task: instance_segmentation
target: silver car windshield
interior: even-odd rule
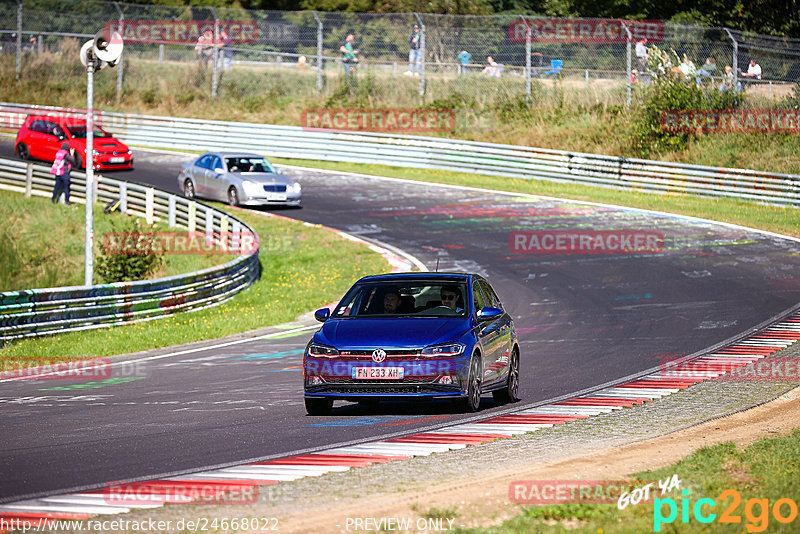
[[[355,286],[345,297],[334,313],[333,317],[400,316],[426,316],[441,317],[466,315],[466,287],[463,283],[417,282],[406,282],[401,281],[392,283],[366,283]]]
[[[276,173],[271,164],[264,158],[260,157],[227,157],[225,161],[229,172],[235,173],[252,172]]]

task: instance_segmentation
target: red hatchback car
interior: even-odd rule
[[[79,168],[85,168],[86,154],[86,121],[78,118],[46,115],[29,115],[18,132],[15,144],[15,152],[22,160],[31,158],[53,162],[56,153],[65,141],[71,148],[75,148]],[[93,168],[99,170],[133,169],[133,157],[129,148],[95,124],[93,146],[94,151]]]

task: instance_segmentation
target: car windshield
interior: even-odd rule
[[[66,127],[73,138],[86,138],[87,129],[85,125],[71,125]],[[98,138],[111,137],[111,135],[106,132],[99,127],[95,126],[93,130],[93,137]]]
[[[381,317],[402,316],[439,317],[466,316],[466,284],[455,282],[425,281],[415,281],[411,282],[399,280],[395,282],[363,283],[355,286],[349,291],[333,314],[334,317]]]
[[[261,157],[229,157],[225,159],[228,170],[233,173],[250,172],[258,172],[275,173],[274,169],[266,159]]]

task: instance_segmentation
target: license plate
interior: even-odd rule
[[[353,367],[351,370],[351,378],[357,380],[402,380],[404,377],[404,367]]]
[[[109,160],[110,163],[121,163],[125,161],[125,158],[123,157],[111,157]]]
[[[267,200],[274,201],[284,201],[287,199],[287,195],[283,193],[267,193]]]

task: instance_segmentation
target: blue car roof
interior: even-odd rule
[[[444,281],[467,282],[474,275],[466,273],[442,272],[406,272],[404,273],[395,273],[367,276],[360,279],[357,283],[362,282],[380,282],[403,281],[434,280],[439,281]]]

